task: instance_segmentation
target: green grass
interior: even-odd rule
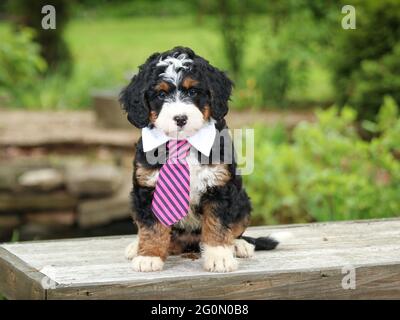
[[[136,70],[137,66],[143,63],[150,54],[156,51],[163,51],[178,45],[188,46],[220,68],[225,70],[228,66],[224,53],[220,34],[214,17],[203,17],[201,25],[194,16],[136,17],[94,17],[89,15],[89,19],[81,17],[73,19],[68,26],[65,34],[66,40],[72,52],[74,63],[74,70],[69,81],[54,76],[39,83],[41,95],[38,104],[44,108],[78,108],[87,107],[90,103],[90,91],[94,88],[120,87],[127,83],[127,76]],[[265,17],[259,16],[251,19],[249,23],[245,57],[243,65],[244,77],[238,81],[238,89],[250,79],[255,78],[251,70],[256,70],[264,60],[263,43],[267,37],[265,33]],[[325,99],[331,95],[331,88],[327,79],[326,71],[316,64],[311,72],[310,82],[306,90],[294,91],[289,94],[296,99],[312,100]],[[5,27],[4,22],[0,27],[0,34]]]
[[[213,63],[221,63],[222,54],[219,45],[219,36],[212,32],[212,27],[208,24],[196,29],[191,17],[159,18],[136,17],[131,19],[105,19],[94,21],[78,20],[71,23],[65,36],[76,60],[78,70],[93,71],[93,68],[109,68],[121,74],[130,69],[134,69],[146,59],[152,52],[166,50],[177,45],[189,46],[203,55],[208,56]]]
[[[105,18],[94,20],[78,19],[71,22],[66,33],[66,39],[71,49],[75,63],[73,76],[70,82],[69,92],[66,100],[73,103],[72,107],[81,107],[88,104],[89,91],[94,87],[117,87],[127,83],[126,77],[136,71],[137,67],[144,62],[151,53],[166,50],[178,45],[189,46],[200,54],[209,58],[211,62],[224,68],[226,64],[223,56],[219,34],[213,31],[214,20],[209,19],[200,27],[196,26],[193,17],[166,17],[162,18],[146,17],[134,17],[132,18]]]

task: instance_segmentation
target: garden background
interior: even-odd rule
[[[229,120],[231,127],[255,128],[255,159],[254,174],[243,177],[254,207],[253,224],[267,224],[391,217],[400,215],[400,120],[398,106],[400,102],[400,2],[395,0],[372,1],[308,0],[206,0],[202,1],[164,0],[103,1],[85,0],[66,1],[14,0],[0,3],[0,236],[3,241],[98,235],[134,232],[129,216],[128,192],[134,143],[139,132],[112,118],[123,114],[115,105],[118,92],[152,52],[166,50],[178,45],[188,46],[228,73],[235,83]],[[57,29],[43,30],[41,7],[46,4],[54,4],[57,14]],[[356,12],[356,29],[343,29],[342,20],[346,15],[341,8],[350,3]]]

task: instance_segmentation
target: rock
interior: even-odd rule
[[[50,166],[49,160],[41,159],[30,159],[25,157],[21,157],[21,158],[10,161],[2,160],[0,162],[0,190],[11,191],[15,192],[21,189],[21,187],[18,182],[18,177],[25,173],[26,171],[43,169]]]
[[[97,90],[92,92],[93,103],[93,107],[96,117],[96,124],[103,128],[114,129],[132,129],[132,126],[127,119],[126,114],[122,110],[120,104],[118,100],[118,95],[120,90],[114,90]]]
[[[47,169],[40,169],[36,170],[28,171],[22,174],[18,179],[18,183],[25,188],[29,189],[38,190],[48,191],[56,189],[64,185],[64,178],[62,173],[55,169],[49,168]]]
[[[83,166],[69,166],[66,171],[66,179],[67,189],[73,194],[79,196],[90,196],[111,195],[116,191],[121,184],[122,180],[122,174],[119,169],[111,165],[85,165]]]
[[[72,226],[75,222],[76,217],[76,213],[72,211],[58,211],[56,212],[38,212],[28,213],[24,215],[24,218],[27,223],[31,223],[52,226]]]
[[[15,190],[18,188],[17,177],[17,172],[16,172],[5,166],[4,167],[0,165],[0,190],[4,190],[11,191]]]
[[[32,148],[41,147],[48,149],[64,151],[66,146],[73,146],[77,150],[81,150],[101,146],[111,147],[115,150],[122,150],[132,152],[134,142],[140,137],[140,131],[129,124],[129,123],[120,107],[118,111],[128,125],[129,130],[107,130],[96,126],[95,115],[92,110],[82,111],[51,111],[47,112],[41,111],[13,110],[0,110],[0,124],[3,128],[0,133],[0,147],[2,150],[11,146],[14,148]]]
[[[77,204],[77,199],[73,196],[67,193],[62,191],[56,192],[51,192],[43,194],[25,193],[14,193],[10,194],[8,193],[0,194],[0,212],[11,212],[34,211],[53,210],[74,209]]]
[[[80,227],[86,228],[95,226],[104,225],[113,221],[123,219],[131,216],[130,201],[130,196],[129,196],[132,185],[130,181],[115,195],[105,199],[91,200],[83,201],[78,207],[78,223]]]

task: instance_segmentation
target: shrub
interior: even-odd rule
[[[295,91],[301,91],[300,100],[305,100],[304,92],[309,84],[311,68],[325,61],[324,54],[326,47],[326,41],[329,36],[331,15],[337,11],[335,2],[302,0],[296,1],[287,0],[283,1],[267,1],[266,10],[268,15],[266,22],[264,44],[264,59],[256,71],[259,87],[261,91],[264,105],[273,105],[283,107],[288,106],[289,102],[298,102],[298,97],[294,98],[291,94]],[[312,88],[316,91],[320,88]]]
[[[64,75],[70,75],[72,68],[72,57],[68,47],[63,38],[63,34],[70,17],[70,5],[71,1],[65,0],[37,0],[33,1],[19,0],[7,1],[8,12],[13,16],[17,26],[28,27],[35,30],[34,40],[40,45],[40,54],[48,65],[47,72],[60,72]],[[43,15],[42,8],[46,5],[51,5],[55,7],[56,11],[56,29],[43,29],[42,24]]]
[[[46,63],[40,55],[40,49],[38,45],[32,41],[33,33],[31,29],[22,29],[18,32],[5,31],[2,37],[0,44],[0,93],[12,101],[17,105],[25,105],[24,99],[31,90],[33,85],[37,82],[37,79],[42,71],[46,69]]]
[[[340,111],[334,107],[327,110],[317,112],[317,123],[302,122],[294,129],[291,142],[281,134],[282,127],[270,129],[258,126],[255,132],[255,173],[244,177],[248,191],[253,203],[255,218],[265,223],[284,223],[389,217],[400,215],[400,164],[394,155],[399,151],[400,131],[400,119],[393,99],[387,98],[378,115],[378,121],[373,124],[380,134],[369,142],[361,139],[352,125],[357,116],[356,112],[347,106]]]
[[[234,79],[237,79],[240,71],[244,54],[246,35],[246,24],[248,17],[248,11],[245,1],[235,0],[219,0],[216,7],[220,22],[220,29],[226,56],[229,63],[230,70],[232,73]]]
[[[400,2],[396,0],[385,0],[379,1],[370,0],[366,1],[357,1],[352,4],[356,7],[357,19],[356,30],[341,30],[337,36],[332,64],[338,101],[340,105],[349,104],[355,107],[360,118],[373,119],[383,101],[383,97],[389,93],[399,104],[400,100]]]

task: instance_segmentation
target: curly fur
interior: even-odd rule
[[[139,128],[146,127],[149,123],[150,109],[148,101],[149,98],[147,90],[158,82],[161,74],[165,72],[165,64],[158,65],[159,62],[170,56],[178,56],[184,53],[192,62],[191,67],[184,71],[184,76],[192,76],[206,85],[210,95],[206,101],[199,101],[199,104],[204,106],[208,104],[212,105],[211,111],[211,115],[215,120],[220,120],[228,113],[228,101],[231,94],[233,84],[231,80],[227,77],[225,73],[210,65],[208,61],[196,55],[191,49],[182,47],[177,47],[163,53],[155,53],[150,56],[144,64],[139,67],[139,72],[132,78],[130,83],[127,87],[123,89],[120,95],[120,102],[127,113],[128,120],[134,125]]]
[[[139,69],[138,74],[134,76],[129,84],[120,94],[120,101],[127,114],[128,120],[138,128],[152,127],[158,124],[150,119],[159,116],[165,102],[158,98],[160,87],[167,88],[172,87],[178,99],[196,107],[202,112],[206,122],[209,112],[214,120],[217,132],[227,129],[224,118],[228,111],[228,103],[232,90],[233,83],[225,73],[210,65],[208,61],[196,55],[190,48],[178,47],[163,53],[153,53]],[[185,252],[191,248],[198,251],[200,238],[203,248],[207,248],[205,252],[205,266],[206,270],[224,272],[234,270],[236,265],[233,251],[225,250],[225,254],[229,259],[229,263],[218,262],[218,248],[231,248],[241,253],[237,256],[244,256],[247,248],[237,249],[234,245],[234,240],[239,239],[247,226],[250,219],[251,206],[249,197],[243,187],[241,176],[236,175],[236,164],[234,160],[223,164],[219,169],[205,171],[205,176],[215,171],[219,174],[202,187],[191,201],[191,214],[195,215],[198,221],[207,220],[207,228],[202,229],[201,223],[196,227],[191,226],[186,229],[184,223],[178,223],[171,228],[171,244],[160,244],[160,246],[169,246],[171,253]],[[154,226],[160,223],[151,211],[152,194],[155,188],[142,184],[136,173],[137,168],[145,168],[147,173],[161,169],[162,163],[152,164],[146,160],[141,137],[136,146],[136,152],[134,161],[133,188],[131,194],[134,218],[140,227],[149,230],[157,230]],[[201,166],[214,166],[211,162],[215,153],[219,153],[219,159],[224,159],[225,153],[224,143],[228,143],[233,151],[233,142],[229,139],[219,139],[218,134],[214,145],[219,146],[212,149],[210,156],[204,161],[202,157]],[[196,93],[192,96],[185,95],[185,90],[178,81],[189,77],[196,86]],[[155,153],[167,159],[168,155],[164,148],[158,148]],[[143,268],[135,263],[134,270],[151,269],[147,265]],[[198,151],[194,156],[201,160],[201,155]],[[167,84],[160,85],[160,81],[167,81]],[[249,242],[251,238],[243,238]],[[183,94],[179,92],[178,88],[182,90]],[[162,264],[157,264],[158,269]],[[228,159],[232,160],[230,154]]]

